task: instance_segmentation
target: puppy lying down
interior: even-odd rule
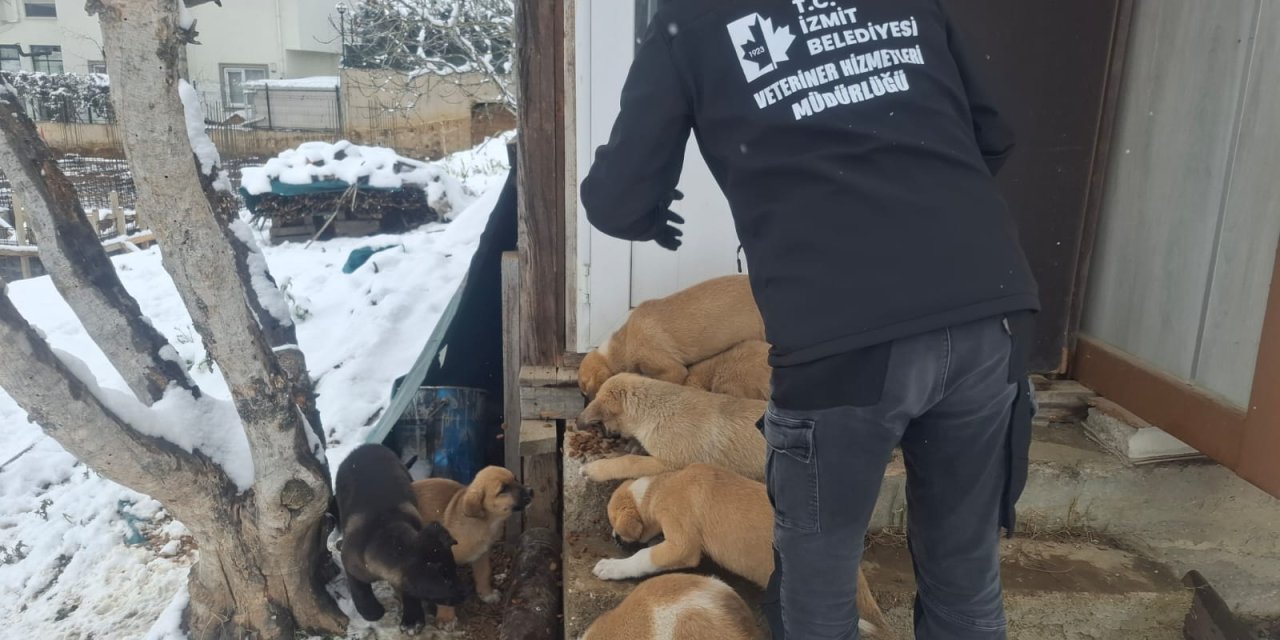
[[[592,399],[607,379],[619,373],[635,373],[677,384],[683,383],[689,374],[688,366],[705,360],[747,340],[764,340],[763,320],[755,303],[746,275],[731,275],[708,280],[664,298],[643,302],[631,311],[625,324],[598,349],[587,354],[579,368],[579,382],[582,393]]]
[[[594,569],[595,576],[605,580],[633,579],[657,573],[697,567],[704,555],[723,568],[747,579],[762,588],[766,587],[774,568],[773,555],[774,514],[764,485],[712,465],[692,464],[678,471],[626,481],[613,493],[608,506],[608,516],[616,540],[625,543],[647,543],[662,535],[662,541],[627,558],[600,560]],[[858,574],[857,607],[862,618],[860,628],[881,638],[889,638],[889,627],[861,570]]]
[[[617,607],[598,617],[579,640],[757,640],[762,636],[748,606],[732,588],[715,577],[678,573],[655,577],[642,582]]]
[[[755,480],[763,480],[767,445],[755,424],[765,413],[767,402],[726,396],[632,374],[620,374],[609,379],[579,417],[578,425],[602,425],[606,431],[634,438],[649,455],[627,455],[594,461],[583,466],[582,474],[594,481],[636,478],[679,469],[695,463],[710,463]]]
[[[683,385],[716,393],[757,400],[768,400],[770,394],[771,368],[768,363],[769,344],[759,340],[748,340],[708,359],[691,366]]]

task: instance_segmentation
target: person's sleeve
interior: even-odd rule
[[[942,10],[946,24],[947,44],[957,67],[968,99],[973,127],[979,148],[991,174],[996,175],[1015,148],[1015,136],[1013,130],[999,112],[986,86],[982,70],[971,55],[964,38],[940,1],[939,6]]]
[[[666,31],[650,27],[630,69],[621,94],[621,107],[607,144],[597,149],[594,161],[581,187],[580,197],[589,222],[605,234],[627,240],[651,240],[665,222],[660,205],[668,201],[678,182],[692,123],[692,112],[686,88],[674,63]]]

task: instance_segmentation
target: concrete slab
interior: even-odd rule
[[[1183,620],[1193,597],[1169,571],[1150,561],[1129,553],[1088,543],[1017,539],[1004,542],[1002,567],[1010,639],[1023,640],[1180,640]],[[902,546],[872,545],[867,551],[865,569],[879,601],[900,637],[909,638],[915,585],[908,551]]]

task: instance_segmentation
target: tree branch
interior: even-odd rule
[[[146,320],[137,303],[123,286],[95,231],[89,223],[73,186],[59,168],[31,120],[23,113],[16,94],[4,90],[0,95],[0,169],[9,179],[14,192],[28,208],[37,243],[42,249],[40,256],[57,289],[81,321],[90,337],[96,342],[138,398],[148,405],[159,400],[171,384],[197,392],[166,339]]]
[[[15,308],[7,295],[7,287],[0,281],[0,385],[43,431],[74,456],[108,479],[169,504],[180,502],[177,498],[198,485],[213,484],[234,495],[234,486],[220,467],[201,455],[189,453],[162,439],[144,435],[132,429],[103,405],[90,389],[65,366]]]

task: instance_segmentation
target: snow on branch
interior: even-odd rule
[[[200,163],[201,173],[212,178],[214,170],[218,172],[212,184],[216,190],[231,193],[231,185],[227,172],[221,169],[220,155],[215,145],[207,133],[203,109],[197,92],[193,86],[185,80],[180,80],[179,93],[185,111],[187,134],[192,149]]]

